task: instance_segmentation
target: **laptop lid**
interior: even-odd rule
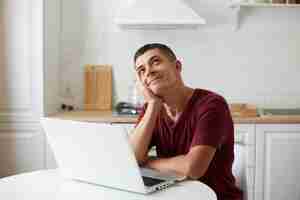
[[[108,124],[109,123],[100,123],[82,122],[49,118],[42,118],[41,122],[44,128],[48,140],[60,169],[62,176],[87,182],[110,187],[131,191],[144,193],[147,192],[141,177],[140,171],[133,152],[128,142],[128,136],[121,126]]]

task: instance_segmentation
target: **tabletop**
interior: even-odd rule
[[[213,190],[204,184],[198,181],[184,181],[171,186],[164,190],[145,195],[123,191],[113,189],[91,184],[65,179],[60,176],[58,170],[39,170],[41,171],[36,171],[7,177],[0,179],[0,193],[1,199],[10,200],[61,200],[65,199],[80,200],[84,199],[95,200],[121,200],[173,200],[186,199],[193,200],[193,199],[218,200]]]

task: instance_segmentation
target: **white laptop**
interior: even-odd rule
[[[129,143],[127,134],[122,126],[114,125],[107,123],[101,123],[83,122],[50,118],[42,118],[41,122],[46,134],[48,141],[53,152],[59,168],[60,173],[64,177],[86,182],[108,187],[140,193],[149,193],[166,188],[168,186],[173,184],[178,180],[182,180],[182,177],[178,177],[169,173],[163,174],[153,170],[143,168],[139,168],[132,149]]]

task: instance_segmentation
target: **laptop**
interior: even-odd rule
[[[122,126],[108,123],[103,123],[83,122],[50,118],[42,118],[41,122],[46,134],[48,141],[56,159],[60,172],[63,177],[112,188],[145,194],[164,189],[173,184],[184,179],[184,177],[179,177],[171,173],[163,173],[153,170],[139,167],[132,148],[129,143],[127,132]]]

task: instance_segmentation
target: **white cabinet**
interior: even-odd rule
[[[255,176],[256,184],[255,190],[256,190],[255,200],[300,200],[300,175],[299,171],[300,167],[300,125],[290,124],[286,125],[280,124],[272,124],[268,125],[256,125],[256,172]]]
[[[256,166],[255,159],[255,124],[234,124],[235,134],[235,159],[233,165],[233,173],[236,177],[237,185],[243,190],[244,196],[244,200],[254,200],[254,182],[255,164]]]

